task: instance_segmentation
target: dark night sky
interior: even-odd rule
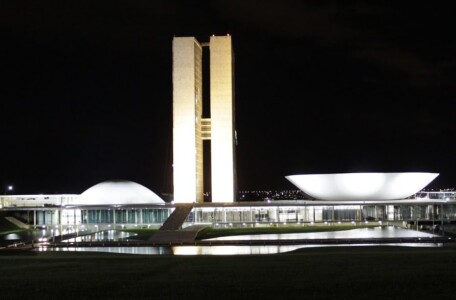
[[[431,184],[432,189],[456,187],[456,171],[454,161],[456,146],[456,122],[453,108],[456,80],[456,43],[454,11],[440,2],[384,1],[170,1],[29,1],[11,0],[0,3],[0,69],[2,73],[0,88],[1,133],[0,144],[0,184],[14,184],[16,193],[80,193],[94,184],[109,179],[129,179],[144,185],[157,193],[172,191],[172,139],[171,132],[172,86],[171,75],[172,61],[171,44],[173,36],[195,36],[204,43],[212,34],[233,36],[235,54],[236,118],[239,143],[236,151],[239,189],[295,189],[283,176],[291,174],[372,171],[398,172],[411,171],[439,172],[440,176]]]

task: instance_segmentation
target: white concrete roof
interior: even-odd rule
[[[83,192],[78,198],[74,200],[73,205],[117,205],[140,204],[164,204],[164,201],[156,194],[147,188],[135,182],[123,180],[114,180],[112,181],[106,181],[95,185]]]
[[[326,174],[314,174],[292,175],[285,177],[305,193],[319,200],[342,201],[390,200],[404,199],[420,191],[439,175],[438,173],[410,172],[403,173],[348,173]]]

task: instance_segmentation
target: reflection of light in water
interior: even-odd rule
[[[53,252],[99,252],[114,253],[124,254],[147,255],[156,255],[173,254],[168,247],[61,247],[53,248],[41,247],[36,250],[42,252],[48,252],[46,251]]]
[[[17,241],[26,242],[33,241],[31,240],[37,241],[43,238],[47,240],[45,237],[52,237],[51,232],[50,230],[46,231],[47,230],[42,230],[38,229],[40,230],[30,230],[15,232],[3,235],[0,235],[0,240],[7,241]]]
[[[377,246],[393,246],[416,247],[439,247],[443,244],[423,243],[400,243],[398,244],[361,244],[339,245],[268,245],[236,246],[187,246],[165,247],[74,247],[52,248],[41,248],[37,251],[65,251],[88,252],[102,252],[131,254],[154,255],[174,254],[175,255],[245,255],[268,254],[282,253],[304,248],[327,247]],[[347,238],[371,238],[430,237],[434,235],[416,231],[393,227],[379,228],[366,228],[332,232],[309,233],[287,234],[268,234],[244,236],[234,236],[217,239],[232,239],[236,240],[247,239],[255,240],[262,239],[300,239]],[[89,239],[96,236],[101,239],[105,238],[106,236],[116,238],[128,236],[131,234],[124,232],[117,232],[113,230],[106,232],[102,232],[85,237]]]
[[[385,228],[380,227],[370,228],[361,228],[348,230],[338,231],[322,232],[300,233],[276,234],[266,234],[246,235],[230,236],[208,239],[206,241],[215,240],[279,240],[302,239],[342,239],[365,238],[395,238],[418,237],[433,237],[438,236],[432,234],[406,229],[388,226]]]
[[[241,255],[264,254],[273,254],[292,251],[306,246],[276,246],[274,245],[270,246],[266,246],[262,245],[263,246],[178,246],[172,247],[172,251],[174,255]]]
[[[165,247],[70,247],[54,248],[40,247],[35,251],[44,252],[48,251],[53,252],[99,252],[124,254],[147,255],[168,255],[172,254],[177,255],[262,255],[282,253],[293,251],[299,249],[323,247],[344,247],[363,246],[367,247],[374,246],[391,246],[414,247],[441,247],[443,244],[421,243],[402,243],[396,244],[393,243],[389,244],[362,244],[340,245],[307,245],[255,246],[187,246]]]
[[[394,246],[417,247],[440,247],[442,244],[424,243],[403,243],[396,244],[393,243],[389,244],[361,244],[339,245],[284,245],[278,246],[274,245],[266,246],[265,245],[259,246],[180,246],[172,247],[172,251],[174,255],[250,255],[283,253],[306,248],[329,247],[342,247],[365,246],[367,247],[372,246]]]
[[[180,246],[172,247],[173,254],[176,255],[244,255],[275,254],[288,252],[306,248],[329,247],[334,247],[371,246],[394,246],[417,247],[439,247],[440,245],[430,243],[428,244],[405,243],[403,244],[362,244],[340,245],[300,245],[264,246]]]
[[[178,255],[198,255],[202,254],[201,251],[201,247],[193,246],[179,246],[177,247],[172,247],[173,254]]]
[[[65,240],[62,241],[64,242],[90,242],[111,241],[119,241],[123,239],[137,235],[138,234],[114,230],[105,230],[107,231],[102,231],[87,235],[85,235]]]
[[[15,233],[10,233],[12,234],[8,234],[3,238],[6,240],[18,240],[22,238],[17,234]]]

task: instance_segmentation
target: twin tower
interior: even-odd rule
[[[204,184],[203,151],[203,140],[210,140],[211,145],[211,186],[212,202],[234,202],[236,193],[235,188],[236,184],[235,161],[234,96],[234,63],[231,36],[210,36],[210,43],[200,43],[193,37],[174,37],[173,42],[173,151],[174,203],[183,203],[203,202]],[[210,103],[210,117],[203,117],[203,47],[209,47],[210,59],[210,91],[209,95]]]

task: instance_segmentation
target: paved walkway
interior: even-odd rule
[[[150,238],[149,242],[158,243],[174,244],[185,243],[190,243],[194,242],[197,235],[199,231],[207,227],[206,225],[196,225],[187,227],[182,230],[182,225],[193,208],[193,204],[178,204],[172,214],[168,218],[159,230]]]
[[[168,243],[172,244],[185,243],[190,243],[194,242],[199,232],[210,225],[193,225],[180,230],[159,230],[153,235],[149,241],[155,243]]]
[[[159,230],[161,231],[178,230],[182,228],[182,225],[193,208],[193,204],[177,204],[173,212],[167,219],[164,223]]]
[[[24,229],[28,229],[30,226],[22,222],[14,217],[6,217],[4,218],[18,227]]]

